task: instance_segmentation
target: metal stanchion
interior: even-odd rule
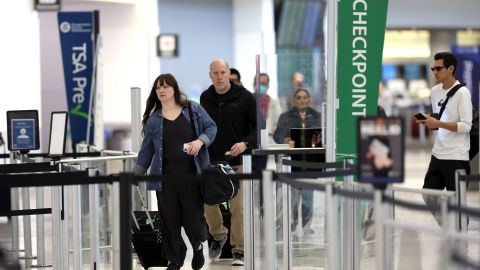
[[[122,210],[119,214],[120,233],[121,236],[120,241],[120,267],[115,269],[126,270],[132,270],[132,258],[131,229],[132,220],[131,217],[132,203],[131,199],[132,193],[131,183],[129,178],[130,176],[123,173],[120,177],[120,181],[119,206]]]
[[[276,263],[277,261],[276,256],[275,227],[276,229],[275,221],[275,217],[273,214],[273,208],[275,207],[275,203],[273,199],[272,192],[274,188],[273,178],[272,180],[273,175],[271,171],[264,170],[263,173],[263,192],[264,214],[264,221],[265,243],[265,267],[262,269],[273,270],[277,269]]]
[[[337,229],[337,218],[335,214],[337,209],[336,210],[336,205],[335,200],[333,194],[333,183],[326,184],[326,190],[325,194],[326,198],[326,209],[327,231],[328,231],[327,235],[328,249],[327,251],[328,255],[328,270],[335,270],[339,269],[338,259],[341,257],[338,254],[337,239],[336,237],[338,232]]]
[[[455,173],[456,195],[456,199],[458,206],[463,207],[467,206],[466,205],[466,182],[464,181],[459,181],[459,177],[460,175],[464,175],[466,174],[465,170],[457,170]],[[459,213],[458,216],[458,227],[459,231],[466,232],[467,230],[467,218],[466,216]]]
[[[73,243],[72,247],[73,251],[73,270],[81,270],[83,265],[82,240],[82,214],[81,207],[82,203],[81,190],[81,185],[74,185],[69,188],[72,194],[72,201],[73,205],[72,210],[72,223],[73,233],[72,231],[73,237]],[[77,169],[81,169],[81,165],[71,165]]]
[[[282,219],[283,247],[283,264],[286,269],[292,269],[293,265],[292,258],[292,251],[291,236],[292,232],[291,231],[290,221],[291,191],[291,187],[285,183],[282,183],[282,196],[283,200],[282,211]],[[291,166],[282,165],[282,172],[291,172]],[[285,156],[280,160],[281,164],[283,164],[282,160],[289,160],[292,158],[289,156]]]
[[[32,245],[31,224],[31,220],[30,215],[26,215],[24,216],[23,217],[23,225],[24,247],[24,256],[20,256],[19,259],[25,259],[25,265],[26,267],[30,267],[32,263],[31,264],[31,259],[37,258],[32,255]],[[30,188],[26,187],[21,189],[22,191],[22,208],[25,209],[30,209],[30,202],[29,189]]]
[[[8,251],[14,253],[15,253],[15,258],[18,258],[18,252],[22,251],[24,250],[20,250],[19,241],[19,223],[18,216],[13,216],[12,215],[11,220],[12,243],[11,250]],[[11,209],[14,210],[19,210],[19,206],[18,193],[19,188],[11,188],[10,195],[11,193]]]
[[[245,270],[251,270],[255,269],[254,259],[255,249],[254,225],[253,192],[253,181],[242,182],[244,201],[244,248]],[[252,155],[243,155],[242,158],[243,169],[243,173],[251,173],[252,169]],[[236,196],[243,196],[240,194]]]
[[[100,255],[99,252],[99,221],[98,217],[99,201],[99,184],[89,185],[89,212],[90,226],[90,269],[97,269],[99,266]],[[98,170],[89,168],[88,171],[88,175],[91,177],[96,176]]]
[[[77,185],[70,187],[72,194],[72,201],[73,205],[72,212],[73,244],[72,246],[73,252],[73,270],[81,270],[83,265],[82,240],[82,214],[81,207],[82,203],[81,190],[81,186]]]
[[[385,241],[385,263],[387,268],[385,269],[394,269],[395,262],[394,247],[394,230],[396,230],[392,227],[385,227],[384,231]],[[393,206],[391,203],[390,205],[386,206],[382,209],[385,219],[392,220],[394,219],[394,215]],[[394,198],[394,194],[392,186],[387,186],[385,193],[386,194],[391,197]]]
[[[63,186],[56,186],[52,188],[52,231],[53,241],[52,245],[53,251],[53,265],[54,269],[69,269],[68,234],[68,208],[65,203],[68,197],[68,193],[64,193]],[[62,172],[62,164],[58,164],[59,167],[58,172]]]
[[[46,264],[45,251],[45,220],[44,215],[36,215],[36,227],[37,249],[37,264],[30,266],[33,268],[51,267],[51,264]],[[36,187],[36,208],[39,209],[44,208],[44,187]]]
[[[354,269],[355,255],[355,238],[354,232],[355,228],[354,209],[354,199],[346,198],[342,198],[343,206],[341,227],[344,229],[342,229],[341,238],[343,259],[341,263],[342,265],[342,269]],[[351,191],[353,188],[353,176],[345,176],[344,179],[343,185],[346,190]],[[352,159],[344,159],[344,168],[347,169],[347,163],[352,163]]]
[[[457,202],[459,207],[467,207],[466,200],[466,181],[460,181],[459,179],[461,175],[463,176],[467,175],[465,170],[456,170],[455,175],[456,190]],[[459,227],[459,232],[467,233],[468,229],[467,226],[467,215],[459,213],[458,217]],[[468,242],[464,240],[459,240],[455,242],[456,250],[460,254],[468,254]]]
[[[384,243],[385,237],[383,228],[383,214],[382,199],[383,191],[377,188],[374,193],[375,221],[376,234],[375,247],[375,260],[376,270],[382,270],[386,269],[385,266],[385,256],[384,247],[385,247]]]
[[[141,136],[141,114],[142,116],[141,107],[141,88],[137,87],[130,87],[131,95],[131,147],[131,151],[139,153],[142,139]],[[146,183],[143,182],[138,184],[141,191],[142,197],[143,195],[147,204],[146,207],[149,208],[150,198],[149,192],[147,192]],[[132,196],[133,200],[133,209],[141,209],[141,205],[139,197],[137,193],[133,192]],[[124,166],[124,171],[130,171],[132,168],[125,168]]]
[[[446,236],[450,231],[449,217],[448,210],[448,198],[444,196],[440,196],[441,201],[440,205],[441,209],[441,217],[442,223],[441,225],[443,230]],[[440,257],[440,264],[439,264],[444,270],[448,269],[448,264],[450,256],[449,240],[448,237],[446,237],[442,246],[441,249],[443,256]]]
[[[18,252],[21,252],[19,244],[19,221],[18,216],[12,216],[11,219],[12,242],[11,250],[8,251],[14,253],[15,253],[15,258],[18,258]],[[12,188],[10,189],[11,197],[11,209],[14,210],[19,210],[19,188]],[[15,152],[10,152],[10,163],[13,164],[17,163],[15,156]]]
[[[119,222],[112,222],[112,265],[114,270],[120,269],[120,231],[120,226]],[[120,217],[120,185],[117,181],[112,184],[112,218]]]

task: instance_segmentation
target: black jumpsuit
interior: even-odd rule
[[[181,236],[181,227],[183,226],[192,246],[195,250],[207,238],[206,225],[204,221],[204,209],[198,183],[192,182],[169,179],[167,175],[187,173],[195,174],[196,171],[193,156],[187,155],[183,150],[183,144],[192,141],[192,132],[189,121],[181,113],[175,120],[171,121],[167,119],[163,118],[163,160],[162,171],[167,177],[163,178],[162,187],[162,191],[157,191],[157,200],[159,213],[162,220],[162,229],[166,243],[166,249],[167,259],[172,262],[182,265],[186,256],[186,246]]]

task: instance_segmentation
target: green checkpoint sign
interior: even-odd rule
[[[339,100],[339,107],[337,111],[337,128],[336,149],[337,159],[342,159],[347,156],[356,156],[356,127],[358,117],[375,116],[377,111],[379,83],[381,77],[382,57],[387,15],[388,0],[340,0],[338,6],[338,30],[337,53],[337,96]]]

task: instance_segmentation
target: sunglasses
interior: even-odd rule
[[[430,69],[432,72],[435,71],[439,71],[443,69],[443,68],[447,68],[443,66],[433,66],[435,67],[431,67]]]

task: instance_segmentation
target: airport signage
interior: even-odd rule
[[[93,126],[92,95],[94,60],[94,12],[58,12],[58,25],[59,29],[65,81],[68,109],[70,117],[70,125],[73,149],[77,143],[84,142],[93,142],[94,129]],[[89,133],[89,140],[87,140],[87,133]],[[89,129],[88,125],[91,125]]]
[[[458,61],[455,76],[460,82],[465,83],[467,88],[471,91],[472,104],[478,111],[479,105],[480,79],[480,46],[462,47],[457,46],[453,46],[452,51],[456,56]]]
[[[381,68],[388,2],[388,0],[343,0],[338,2],[338,28],[337,63],[337,96],[339,100],[337,115],[337,145],[336,152],[339,159],[348,156],[354,157],[356,153],[356,137],[355,139],[357,121],[358,117],[375,116],[377,111],[379,84],[381,77]]]

